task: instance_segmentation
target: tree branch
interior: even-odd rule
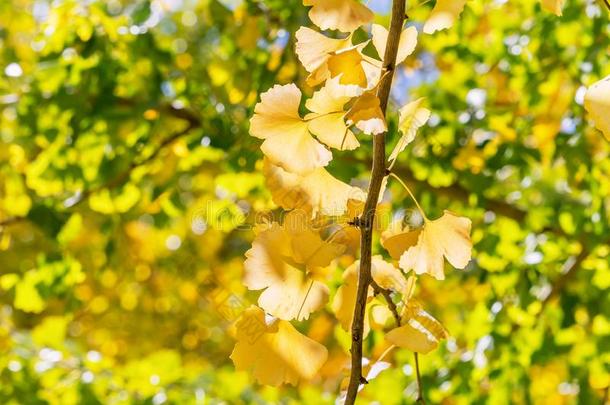
[[[575,275],[577,271],[581,266],[583,261],[585,261],[591,252],[589,247],[582,243],[581,242],[582,247],[581,251],[567,267],[563,273],[555,281],[552,286],[552,289],[548,296],[542,301],[542,308],[540,314],[552,300],[559,297],[568,283]]]
[[[396,305],[393,301],[391,297],[391,292],[381,287],[371,278],[371,285],[376,295],[382,295],[386,301],[389,309],[391,311],[397,325],[397,326],[401,326],[401,317],[399,313]]]
[[[187,134],[192,130],[200,127],[200,121],[188,119],[189,124],[184,129],[173,134],[164,140],[155,148],[151,154],[138,161],[133,161],[125,171],[115,178],[99,186],[86,190],[82,193],[81,198],[72,206],[79,204],[92,194],[106,188],[111,188],[119,185],[129,178],[133,170],[148,163],[156,158],[163,149],[178,139]]]
[[[380,134],[373,137],[373,163],[370,183],[363,213],[361,219],[361,250],[360,265],[356,303],[352,322],[351,373],[346,396],[345,404],[350,405],[354,404],[358,391],[358,387],[363,379],[362,372],[362,346],[366,301],[371,280],[372,237],[374,216],[381,186],[386,170],[385,143],[385,134]],[[383,64],[384,70],[389,73],[381,77],[377,95],[380,101],[380,106],[385,115],[392,83],[398,47],[405,16],[405,0],[393,0],[392,15]]]
[[[19,222],[25,218],[26,217],[8,217],[0,221],[0,228],[2,227],[11,225]]]
[[[156,158],[163,149],[191,131],[201,127],[202,123],[201,119],[191,110],[174,108],[171,104],[164,104],[157,107],[162,111],[177,118],[187,121],[188,125],[183,129],[174,133],[164,140],[153,150],[151,154],[137,161],[133,161],[126,170],[113,179],[103,184],[83,191],[75,202],[68,208],[72,208],[80,204],[92,194],[106,188],[111,188],[121,184],[130,176],[133,170],[148,163]],[[0,221],[0,228],[18,223],[27,219],[26,215],[16,217],[8,217]],[[124,105],[135,105],[134,101],[129,99],[119,99],[117,104]]]

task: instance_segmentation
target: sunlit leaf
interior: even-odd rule
[[[448,337],[446,330],[438,321],[425,311],[417,303],[411,302],[407,307],[402,317],[401,323],[402,325],[388,332],[385,337],[387,341],[400,347],[419,353],[426,354],[438,347],[439,342]]]
[[[590,87],[587,90],[584,103],[585,107],[591,116],[597,128],[602,131],[606,138],[610,139],[610,76],[609,76],[595,83]]]
[[[451,265],[459,269],[463,269],[471,259],[472,244],[470,237],[471,221],[467,218],[458,216],[446,210],[441,218],[434,220],[425,219],[423,229],[412,232],[419,232],[417,244],[408,248],[400,258],[400,267],[406,272],[413,270],[417,275],[427,273],[439,280],[444,280],[444,257],[448,260]]]
[[[313,23],[323,30],[330,29],[336,29],[345,32],[351,32],[363,25],[370,22],[373,18],[373,14],[367,7],[355,0],[303,0],[304,6],[313,6],[309,12],[309,16]]]
[[[380,106],[380,101],[375,92],[375,90],[369,90],[358,97],[348,112],[345,117],[348,123],[352,123],[363,132],[367,134],[379,134],[387,131],[387,126],[383,112]]]
[[[459,17],[462,12],[467,0],[437,0],[432,12],[426,21],[423,28],[424,33],[429,34],[452,27],[455,22]]]
[[[251,371],[255,379],[260,383],[276,386],[285,383],[295,385],[301,380],[312,379],[327,359],[328,351],[324,346],[301,334],[288,322],[280,320],[271,321],[270,325],[266,323],[264,311],[256,307],[249,307],[243,314],[236,326],[236,336],[237,342],[233,351],[231,357],[237,369]]]
[[[396,59],[396,65],[402,63],[407,57],[413,53],[417,44],[417,30],[414,26],[405,28],[401,34]],[[386,28],[377,24],[373,24],[371,29],[372,35],[372,41],[380,57],[383,58],[385,54],[385,50],[388,36],[388,32]]]
[[[311,213],[312,217],[319,213],[324,215],[337,216],[346,212],[349,200],[364,201],[365,197],[364,191],[357,187],[350,186],[332,176],[329,172],[322,168],[303,176],[287,172],[265,160],[264,169],[267,187],[271,192],[274,202],[286,209],[300,209]]]
[[[261,102],[256,105],[255,112],[250,122],[250,131],[251,135],[264,140],[261,149],[272,162],[291,172],[298,173],[308,173],[320,167],[326,166],[332,158],[332,154],[309,134],[307,122],[303,121],[298,112],[301,96],[300,90],[293,84],[283,86],[277,85],[261,95]]]

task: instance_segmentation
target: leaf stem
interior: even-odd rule
[[[381,362],[393,349],[397,347],[396,345],[390,345],[379,357],[375,362],[376,363]]]
[[[367,198],[361,220],[361,243],[360,268],[358,279],[357,295],[351,331],[352,342],[351,349],[351,372],[345,400],[345,405],[354,405],[360,384],[363,379],[362,370],[364,318],[369,287],[372,279],[371,274],[372,242],[373,225],[379,194],[386,170],[385,141],[385,133],[373,136],[373,162],[371,176]],[[384,114],[386,113],[396,60],[400,36],[405,18],[405,0],[393,0],[391,21],[383,63],[383,68],[389,73],[381,78],[377,93],[380,103],[380,107]]]
[[[314,280],[312,279],[309,286],[305,296],[297,314],[296,319],[299,320],[300,314],[308,297],[311,290],[313,286]]]
[[[417,200],[414,195],[409,188],[396,174],[390,172],[390,176],[397,180],[403,187],[408,193],[416,205],[420,213],[426,222],[428,219],[425,213],[419,204]]]
[[[320,118],[334,114],[340,113],[343,111],[330,111],[332,112],[320,113],[313,113],[308,114],[309,118],[301,118],[302,123],[303,122],[307,122]]]
[[[423,386],[421,380],[421,376],[419,366],[418,352],[414,352],[415,364],[418,388],[418,396],[416,400],[417,403],[420,403],[424,405],[426,404],[423,394]]]

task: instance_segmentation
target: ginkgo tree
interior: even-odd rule
[[[256,306],[247,309],[236,326],[236,345],[231,357],[237,369],[250,370],[257,381],[268,385],[291,384],[314,377],[327,359],[327,349],[320,343],[299,333],[289,322],[307,319],[329,301],[328,277],[325,269],[348,248],[350,238],[360,250],[360,258],[344,271],[343,282],[332,301],[332,309],[343,328],[352,333],[352,364],[342,397],[351,405],[367,380],[363,372],[363,342],[371,328],[385,332],[388,344],[413,351],[416,357],[432,350],[449,334],[415,297],[416,278],[430,276],[443,281],[445,258],[454,268],[463,269],[471,259],[470,220],[446,210],[441,218],[430,220],[407,186],[392,170],[400,153],[406,149],[430,115],[423,99],[413,100],[395,112],[387,106],[395,67],[406,60],[416,49],[418,33],[416,26],[405,27],[405,1],[393,1],[390,29],[371,23],[374,14],[364,5],[354,0],[305,1],[311,20],[321,30],[336,30],[343,33],[334,38],[309,27],[301,27],[296,33],[296,54],[309,75],[305,82],[316,90],[304,104],[307,113],[301,114],[302,92],[295,84],[276,85],[261,95],[250,122],[250,135],[264,140],[260,147],[264,155],[267,184],[275,203],[287,211],[282,221],[269,221],[258,226],[255,240],[246,255],[244,284],[251,290],[262,290]],[[375,226],[376,207],[389,179],[397,180],[412,198],[424,221],[422,227],[413,229],[396,222],[384,231]],[[368,191],[349,185],[333,177],[327,170],[333,159],[332,149],[350,151],[371,140],[374,145],[374,159]],[[451,27],[466,3],[439,0],[422,30],[428,34]],[[394,149],[386,160],[387,114],[399,114],[399,136]],[[338,216],[348,216],[348,221],[328,236],[323,226],[316,226]],[[372,236],[379,231],[388,254],[372,256]],[[355,30],[369,31],[371,39],[354,44]],[[380,58],[370,57],[363,51],[370,41]]]
[[[282,403],[331,404],[358,395],[358,403],[402,404],[425,399],[429,403],[604,404],[610,388],[610,245],[609,38],[607,0],[408,1],[404,20],[390,24],[390,1],[212,0],[49,1],[11,0],[0,3],[0,364],[0,402],[59,405],[113,403]]]

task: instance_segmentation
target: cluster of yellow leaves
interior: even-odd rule
[[[342,245],[323,241],[318,232],[313,230],[314,226],[304,219],[299,211],[292,211],[286,216],[284,224],[272,223],[258,234],[250,250],[246,252],[245,273],[245,285],[252,290],[265,289],[259,298],[259,305],[268,313],[283,320],[307,319],[310,313],[320,308],[328,300],[328,288],[325,284],[323,268],[329,265],[331,261],[342,253],[344,249]]]
[[[279,167],[274,165],[265,159],[263,170],[267,183],[267,187],[270,191],[274,202],[286,210],[298,209],[304,212],[310,213],[314,217],[319,214],[327,216],[339,216],[344,214],[348,208],[349,200],[360,201],[365,201],[365,193],[361,189],[348,185],[332,176],[328,171],[323,168],[317,169],[305,175],[300,175],[288,172]]]
[[[428,274],[439,280],[444,279],[444,257],[455,267],[462,269],[467,265],[471,257],[472,244],[470,238],[471,220],[458,216],[446,210],[441,218],[434,220],[429,220],[424,215],[424,224],[422,228],[412,230],[402,225],[402,219],[395,220],[381,235],[381,242],[392,258],[399,261],[399,266],[406,274],[412,270],[418,275]],[[440,323],[424,310],[419,303],[411,298],[413,294],[413,285],[409,285],[402,293],[402,300],[401,325],[388,332],[385,339],[392,344],[417,352],[425,354],[437,347],[440,341],[447,337],[447,333]],[[409,281],[414,284],[416,277],[410,276]]]
[[[347,214],[352,219],[362,214],[366,194],[361,189],[349,185],[331,175],[326,168],[333,159],[331,150],[354,150],[360,146],[356,134],[378,135],[389,129],[376,91],[386,72],[381,61],[385,55],[389,32],[383,27],[373,23],[370,29],[371,39],[354,45],[354,31],[373,20],[373,13],[357,0],[304,0],[304,5],[311,6],[309,17],[322,30],[335,30],[346,33],[337,38],[303,26],[296,33],[296,53],[308,75],[306,82],[311,87],[320,87],[304,102],[305,112],[301,112],[302,94],[296,84],[276,85],[261,95],[250,122],[250,135],[263,140],[261,149],[264,154],[263,172],[274,202],[288,212],[283,222],[273,222],[259,226],[251,248],[246,253],[244,282],[249,290],[261,290],[257,306],[246,310],[235,327],[237,343],[231,356],[237,368],[250,370],[260,383],[274,385],[284,383],[297,384],[300,379],[311,379],[326,361],[327,351],[323,346],[298,332],[288,321],[304,320],[328,302],[327,272],[330,264],[346,251],[353,251],[359,242],[359,231],[350,226],[326,241],[315,225],[320,218]],[[382,235],[382,242],[393,260],[399,261],[400,268],[378,256],[372,258],[372,277],[376,287],[401,297],[399,305],[403,322],[388,334],[388,340],[396,345],[423,353],[431,351],[446,334],[444,328],[411,299],[417,275],[427,273],[439,279],[444,279],[444,257],[455,267],[464,268],[470,259],[470,221],[447,212],[442,218],[432,221],[426,219],[422,229],[410,230],[395,224]],[[414,139],[417,131],[429,119],[430,111],[423,106],[423,99],[418,99],[400,108],[399,130],[402,134],[388,160],[392,167],[400,154]],[[343,329],[350,330],[358,286],[359,261],[345,269],[342,284],[332,302],[332,308]],[[424,28],[426,34],[450,27],[461,13],[466,1],[438,0]],[[371,288],[368,295],[365,328],[385,329],[393,316],[387,304]],[[412,26],[404,29],[400,36],[396,63],[400,64],[417,49],[418,28]],[[371,40],[379,59],[366,55],[362,52]],[[416,273],[407,279],[404,274],[412,270]]]

